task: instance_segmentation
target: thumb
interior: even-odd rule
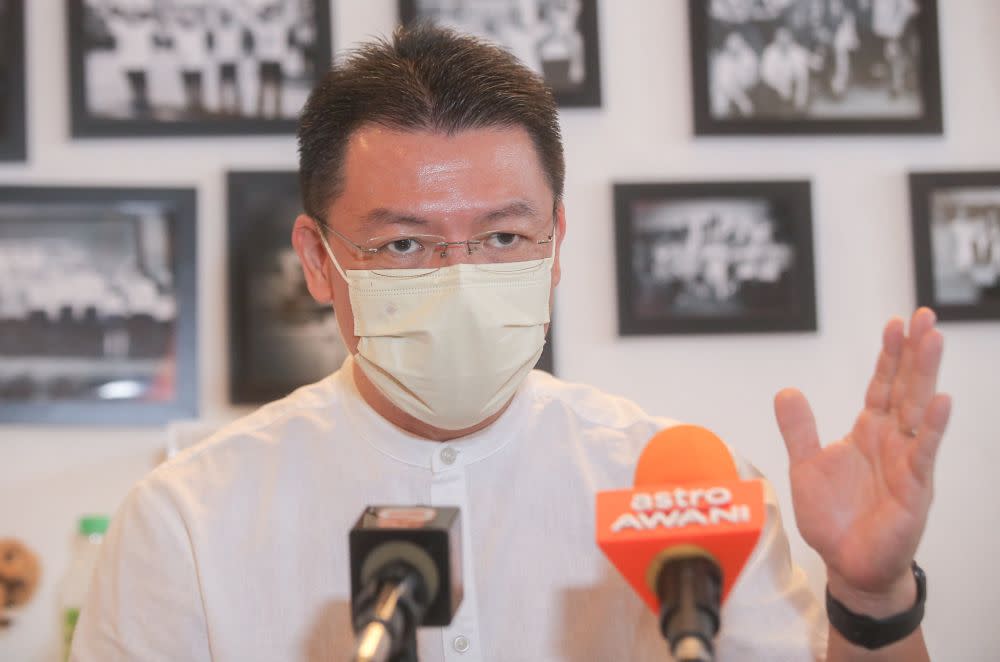
[[[810,407],[805,397],[798,389],[786,388],[777,393],[774,400],[774,406],[776,419],[787,449],[791,466],[804,461],[820,451],[820,444],[814,417]]]

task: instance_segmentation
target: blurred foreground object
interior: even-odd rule
[[[86,599],[100,551],[109,523],[109,518],[105,516],[84,516],[79,519],[78,534],[74,543],[72,562],[64,581],[62,599],[64,645],[61,659],[68,660],[73,635],[80,614],[80,610]]]
[[[23,606],[32,598],[38,585],[41,574],[41,567],[37,555],[25,545],[16,539],[0,539],[0,627],[7,627],[13,623],[6,613],[7,609]]]

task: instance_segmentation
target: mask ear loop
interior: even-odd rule
[[[350,282],[345,272],[339,263],[334,254],[322,226],[317,225],[317,228],[320,239],[328,256],[333,263],[338,272],[346,282]]]

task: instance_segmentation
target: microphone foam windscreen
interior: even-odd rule
[[[725,443],[711,431],[696,425],[677,425],[660,431],[649,441],[639,458],[633,482],[636,487],[648,485],[677,484],[718,480],[739,480],[740,476],[731,453]]]

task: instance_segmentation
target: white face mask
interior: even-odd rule
[[[429,275],[426,269],[342,270],[325,239],[326,252],[347,282],[354,319],[354,334],[360,337],[355,358],[367,378],[399,409],[438,429],[457,430],[475,426],[505,406],[540,357],[545,341],[544,325],[548,323],[553,257],[540,261],[490,265],[458,264],[440,268]]]

